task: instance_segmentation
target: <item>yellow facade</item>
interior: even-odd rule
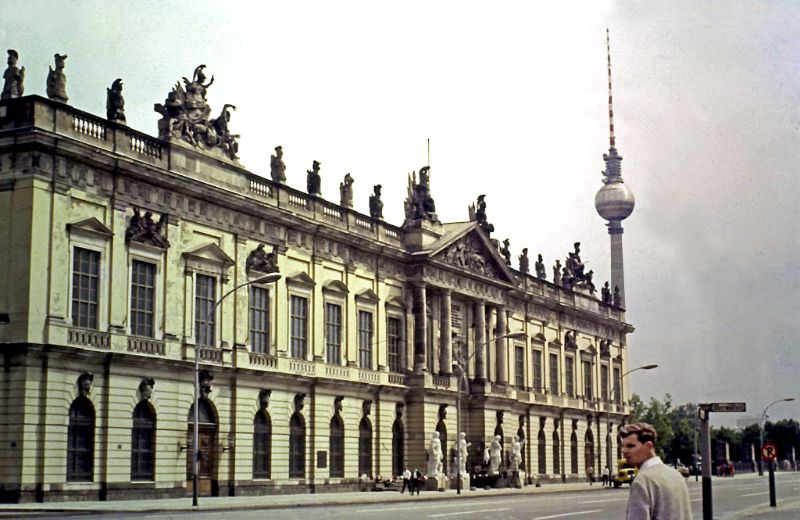
[[[620,377],[626,365],[626,335],[634,329],[625,323],[623,310],[509,268],[475,222],[398,227],[251,174],[227,158],[149,136],[37,96],[0,101],[0,317],[0,346],[5,366],[0,383],[0,491],[10,501],[183,496],[191,486],[188,467],[196,353],[213,379],[202,400],[214,416],[206,431],[209,445],[200,492],[219,495],[320,491],[359,487],[360,475],[390,477],[404,467],[425,469],[428,440],[437,428],[445,430],[445,465],[450,473],[457,431],[457,381],[451,363],[467,357],[470,392],[462,399],[461,422],[471,444],[469,470],[481,467],[484,447],[500,431],[506,447],[518,433],[525,437],[523,466],[531,480],[577,479],[617,458],[612,426],[625,418]],[[248,256],[262,243],[276,252],[280,278],[276,283],[245,285],[263,274],[246,268]],[[134,410],[144,401],[154,416],[154,446],[136,459]],[[126,238],[136,209],[164,222],[158,232],[170,245]],[[256,416],[266,411],[270,421],[268,476],[255,476]],[[263,289],[268,341],[263,351],[254,351],[253,287]],[[331,420],[337,413],[344,425],[343,476],[331,476]],[[341,308],[341,358],[333,362],[329,353],[328,304]],[[303,422],[302,475],[292,475],[290,443],[292,416]],[[199,344],[198,316],[208,303],[241,284],[246,286],[224,298],[206,324],[211,344]],[[147,273],[145,311],[132,311],[138,268]],[[305,323],[306,353],[293,352],[293,326]],[[458,263],[464,244],[480,259],[480,271]],[[87,398],[94,422],[78,435],[80,408]],[[365,420],[371,426],[367,454],[358,429]],[[134,461],[150,460],[154,467],[135,476]],[[145,319],[152,333],[136,335],[134,320]],[[524,332],[524,340],[504,338],[511,332]],[[213,284],[214,293],[201,293],[203,283]],[[91,431],[91,447],[69,445],[85,441]],[[297,317],[303,300],[307,306],[304,320]],[[82,374],[91,374],[90,384],[78,384]],[[573,382],[566,382],[570,362]]]

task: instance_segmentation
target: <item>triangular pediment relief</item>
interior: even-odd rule
[[[183,256],[188,259],[204,261],[210,263],[221,265],[226,268],[235,264],[234,260],[223,251],[217,244],[211,243],[191,251],[183,253]]]
[[[286,282],[289,284],[303,285],[304,286],[313,287],[315,284],[314,280],[304,271],[301,271],[291,276],[287,277]]]
[[[373,304],[378,302],[379,298],[377,294],[371,289],[367,289],[355,295],[357,299],[365,303],[369,303]]]
[[[400,309],[405,309],[406,306],[404,300],[396,296],[393,296],[386,300],[386,307],[394,307]]]
[[[434,259],[450,265],[470,272],[514,284],[514,276],[504,259],[483,232],[479,230],[475,224],[471,223],[452,235],[444,237],[431,251],[430,256]]]
[[[539,344],[543,344],[547,341],[546,340],[545,336],[541,333],[537,333],[533,338],[533,342]]]
[[[347,294],[349,291],[348,287],[342,282],[339,280],[330,280],[323,285],[323,291],[340,294]]]
[[[113,236],[113,232],[95,217],[91,217],[74,223],[67,224],[67,230],[71,233],[82,233],[105,238],[109,238]]]

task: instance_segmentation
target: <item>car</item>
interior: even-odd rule
[[[618,461],[617,471],[613,476],[613,487],[618,488],[625,484],[631,484],[633,481],[637,473],[637,469],[623,458]]]

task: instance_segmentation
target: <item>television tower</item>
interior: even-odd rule
[[[621,164],[622,156],[618,155],[615,143],[613,115],[611,72],[610,45],[609,32],[607,28],[608,82],[608,90],[610,141],[610,147],[608,153],[603,155],[606,167],[603,173],[603,185],[595,196],[595,206],[598,213],[607,223],[611,249],[611,283],[612,291],[618,290],[620,307],[625,307],[624,275],[622,238],[623,230],[621,222],[631,214],[634,208],[635,200],[633,193],[624,183],[621,174]]]

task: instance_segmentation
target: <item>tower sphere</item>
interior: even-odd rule
[[[611,221],[615,220],[620,221],[626,218],[632,213],[635,203],[635,199],[631,190],[626,186],[621,178],[610,180],[598,191],[595,197],[595,204],[596,210],[601,217],[607,221]]]

